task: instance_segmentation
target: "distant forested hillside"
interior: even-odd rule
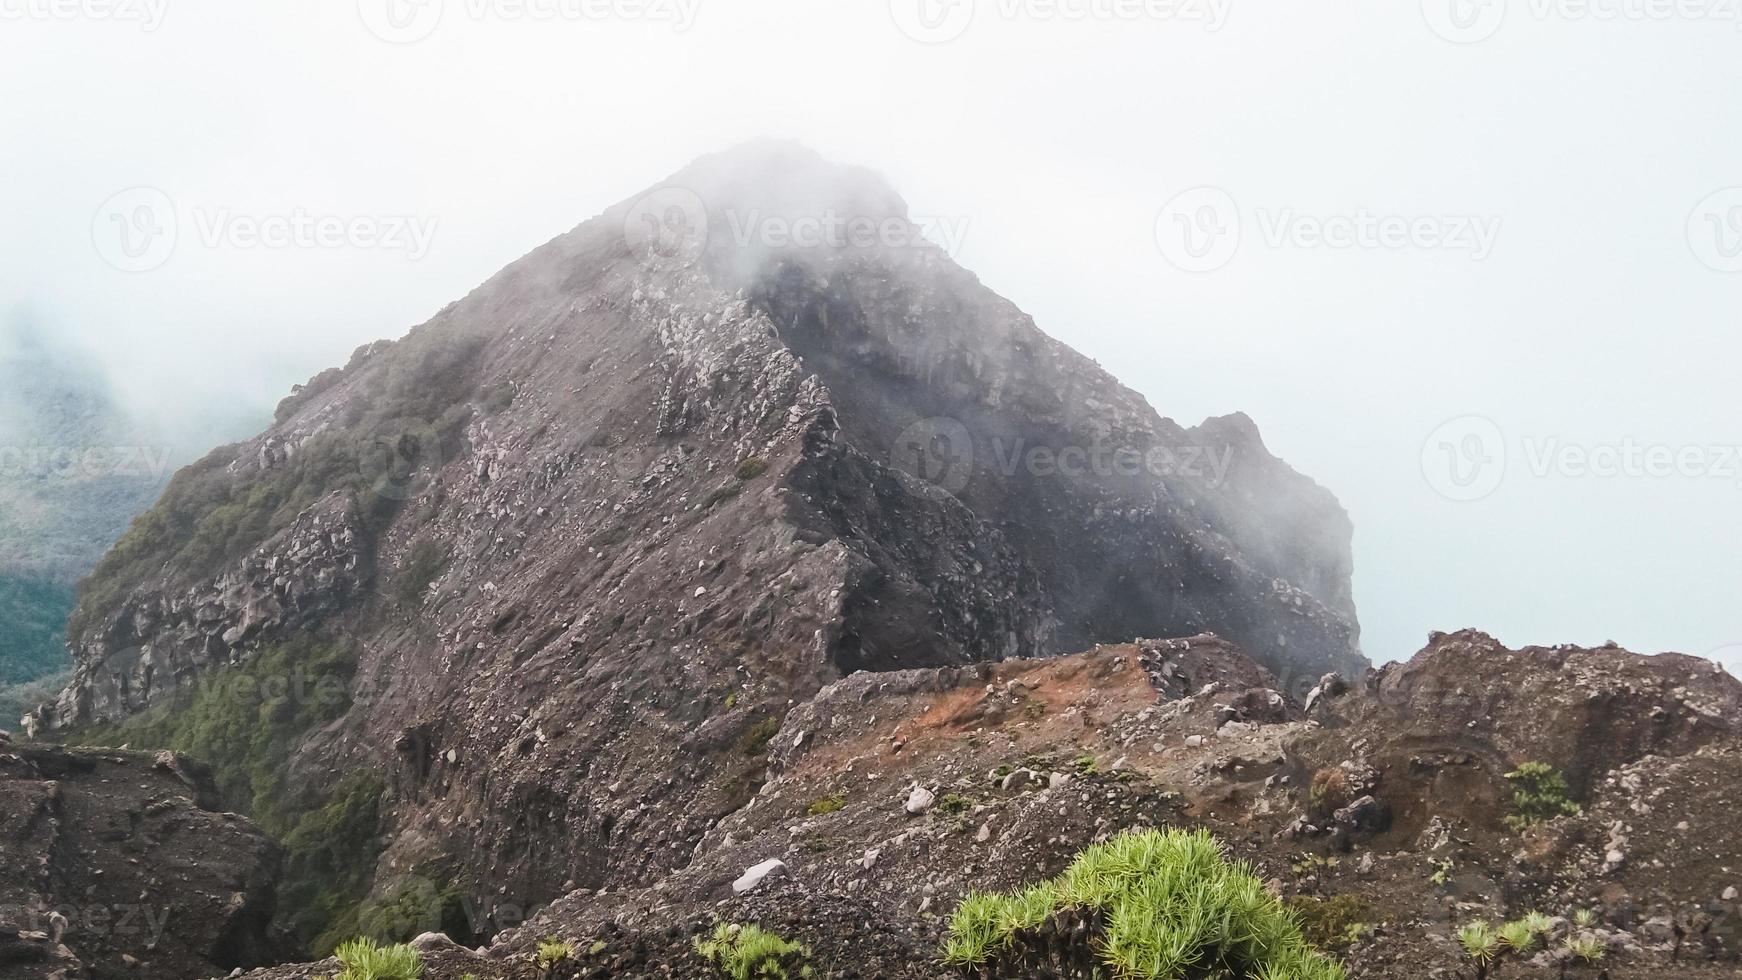
[[[170,453],[120,408],[107,379],[95,362],[51,333],[15,319],[0,325],[0,710],[0,726],[16,720],[10,706],[20,698],[39,698],[42,692],[15,686],[67,671],[71,663],[64,646],[64,629],[73,604],[73,584],[91,569],[133,518],[153,502],[169,475]]]
[[[73,603],[73,589],[65,584],[0,575],[0,687],[19,684],[65,670],[71,662],[64,648],[64,628]]]

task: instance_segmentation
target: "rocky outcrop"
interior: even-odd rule
[[[1362,665],[1349,590],[1349,521],[1329,494],[1269,455],[1249,420],[1236,416],[1182,429],[917,237],[898,196],[876,177],[777,143],[713,157],[532,252],[398,342],[372,344],[285,401],[271,430],[180,475],[146,526],[164,541],[115,554],[86,587],[78,618],[76,680],[43,720],[60,729],[123,716],[161,700],[202,672],[303,632],[348,633],[360,650],[351,712],[311,736],[294,764],[310,785],[360,767],[386,773],[387,849],[380,872],[451,879],[494,924],[575,888],[615,887],[682,867],[718,820],[746,804],[764,780],[771,734],[791,706],[855,670],[898,671],[1047,656],[1135,635],[1224,634],[1284,677],[1268,686],[1283,692]],[[778,231],[832,216],[873,234],[807,244]]]
[[[182,977],[212,974],[272,961],[278,953],[267,937],[278,861],[276,848],[242,817],[210,809],[216,794],[200,764],[176,755],[11,744],[0,734],[0,933],[0,977],[19,978],[147,976]]]
[[[1453,934],[1468,922],[1548,915],[1549,941],[1504,962],[1504,977],[1560,978],[1568,938],[1592,941],[1605,957],[1597,967],[1569,961],[1566,975],[1708,980],[1733,977],[1742,961],[1742,840],[1727,827],[1737,805],[1742,683],[1694,658],[1568,647],[1510,650],[1480,632],[1440,635],[1411,661],[1342,682],[1324,677],[1311,714],[1278,688],[1275,676],[1214,635],[1113,645],[1057,659],[859,674],[834,682],[790,712],[771,740],[770,778],[753,799],[706,833],[686,867],[638,886],[573,890],[527,923],[498,935],[484,955],[432,969],[430,979],[545,977],[533,962],[538,943],[555,936],[574,948],[552,977],[717,977],[693,946],[720,924],[758,926],[805,947],[804,963],[820,975],[941,979],[966,975],[1087,977],[1076,956],[1017,973],[962,973],[939,963],[949,915],[971,891],[1010,891],[1057,874],[1087,845],[1135,827],[1207,827],[1309,922],[1313,939],[1346,963],[1355,980],[1468,974]],[[1586,776],[1569,789],[1576,811],[1517,830],[1503,819],[1514,811],[1504,773],[1529,760]],[[1579,728],[1581,706],[1614,697],[1663,701],[1658,735],[1643,739],[1627,720],[1652,715],[1648,704],[1619,703],[1611,725]],[[1041,927],[1068,952],[1074,935],[1067,923]],[[300,966],[262,973],[275,979],[309,975]],[[1579,741],[1541,737],[1549,730],[1578,730]],[[1489,676],[1511,692],[1485,694]]]

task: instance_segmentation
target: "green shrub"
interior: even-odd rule
[[[1593,936],[1568,937],[1565,944],[1565,949],[1576,958],[1589,965],[1593,965],[1603,960],[1607,953],[1607,948],[1601,940]]]
[[[768,468],[767,462],[759,457],[752,456],[744,459],[738,466],[735,472],[737,479],[744,481],[752,480],[764,474]]]
[[[367,938],[357,938],[341,945],[334,952],[344,969],[334,980],[419,980],[423,972],[421,954],[414,948],[404,945],[382,946]]]
[[[842,795],[836,794],[814,800],[807,808],[807,814],[811,816],[818,816],[841,811],[845,806],[845,799]]]
[[[747,756],[758,756],[765,752],[769,743],[779,731],[781,726],[781,719],[773,716],[765,716],[752,724],[740,738],[738,742],[738,749],[741,754]]]
[[[572,957],[574,953],[574,945],[559,940],[554,937],[548,937],[538,944],[534,960],[535,966],[548,975],[556,966]]]
[[[734,925],[722,923],[717,925],[711,938],[695,940],[695,950],[725,977],[735,980],[752,980],[757,977],[778,980],[794,976],[811,977],[813,970],[802,962],[809,954],[808,948],[798,943],[788,941],[755,925]],[[796,973],[789,970],[797,966]]]
[[[1085,849],[1061,876],[1012,895],[970,893],[953,915],[944,954],[945,962],[966,969],[989,965],[1014,947],[1021,933],[1036,930],[1064,912],[1091,917],[1101,928],[1094,953],[1115,975],[1132,980],[1182,980],[1213,975],[1246,980],[1344,980],[1344,968],[1309,946],[1296,919],[1246,865],[1229,862],[1220,844],[1205,831],[1131,831]]]
[[[449,558],[448,551],[437,542],[426,538],[418,541],[411,549],[404,561],[394,585],[396,597],[401,605],[411,609],[422,606],[428,589],[444,572]]]
[[[1298,918],[1304,938],[1312,945],[1320,949],[1339,950],[1353,944],[1368,928],[1374,913],[1373,904],[1367,899],[1358,895],[1346,893],[1327,898],[1297,896],[1288,900],[1287,906]]]
[[[1507,922],[1497,930],[1498,939],[1511,953],[1522,956],[1528,953],[1535,945],[1538,935],[1529,922],[1521,921]]]
[[[1539,762],[1525,762],[1514,772],[1506,774],[1506,778],[1514,783],[1514,813],[1506,817],[1506,824],[1514,833],[1520,833],[1529,827],[1564,815],[1574,815],[1580,812],[1579,807],[1568,799],[1568,788],[1563,774],[1549,765]]]
[[[972,801],[962,795],[954,793],[948,793],[938,798],[935,803],[935,808],[938,812],[946,814],[957,814],[964,813],[972,807]]]

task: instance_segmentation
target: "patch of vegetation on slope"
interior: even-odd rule
[[[283,845],[285,854],[278,907],[293,935],[321,956],[349,935],[326,937],[334,924],[350,917],[367,893],[379,850],[379,805],[384,786],[378,774],[353,771],[325,789],[292,784],[288,769],[295,749],[307,734],[343,715],[351,707],[350,682],[356,667],[356,649],[348,642],[327,642],[307,636],[263,650],[241,664],[207,672],[174,700],[116,724],[93,727],[69,736],[70,743],[181,751],[209,764],[225,803],[246,814]]]
[[[65,626],[73,604],[73,590],[63,584],[0,574],[0,687],[24,684],[67,670],[71,663],[65,648]]]
[[[135,520],[78,590],[78,606],[67,629],[79,636],[117,606],[133,588],[167,570],[183,581],[209,577],[282,531],[315,504],[333,494],[344,494],[364,528],[381,528],[416,491],[419,480],[459,452],[459,438],[473,410],[467,400],[476,392],[481,341],[415,334],[384,355],[379,379],[357,388],[334,425],[298,444],[286,459],[269,468],[230,465],[238,456],[238,447],[223,447],[177,473],[155,506]],[[296,407],[337,383],[336,377],[327,374],[285,401]],[[360,354],[345,371],[358,369]]]
[[[1180,980],[1187,977],[1225,977],[1235,980],[1344,980],[1343,966],[1315,950],[1304,938],[1299,921],[1247,866],[1229,861],[1221,845],[1205,831],[1131,831],[1085,849],[1061,876],[1012,895],[973,893],[963,900],[951,919],[945,962],[984,976],[1034,976],[1042,963],[1066,960],[1089,973],[1102,967],[1131,980]]]

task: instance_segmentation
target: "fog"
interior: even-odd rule
[[[254,426],[290,388],[370,339],[399,335],[531,248],[706,153],[758,135],[789,137],[886,175],[917,215],[948,231],[956,259],[1183,424],[1238,410],[1254,417],[1273,451],[1332,490],[1352,514],[1364,650],[1376,661],[1408,656],[1433,629],[1484,628],[1511,644],[1581,642],[1742,658],[1742,411],[1736,382],[1742,303],[1742,29],[1729,6],[1532,0],[1365,1],[1332,9],[1286,3],[961,0],[734,2],[730,0],[368,0],[317,4],[191,0],[0,0],[0,312],[19,311],[100,359],[121,397],[182,449]]]

